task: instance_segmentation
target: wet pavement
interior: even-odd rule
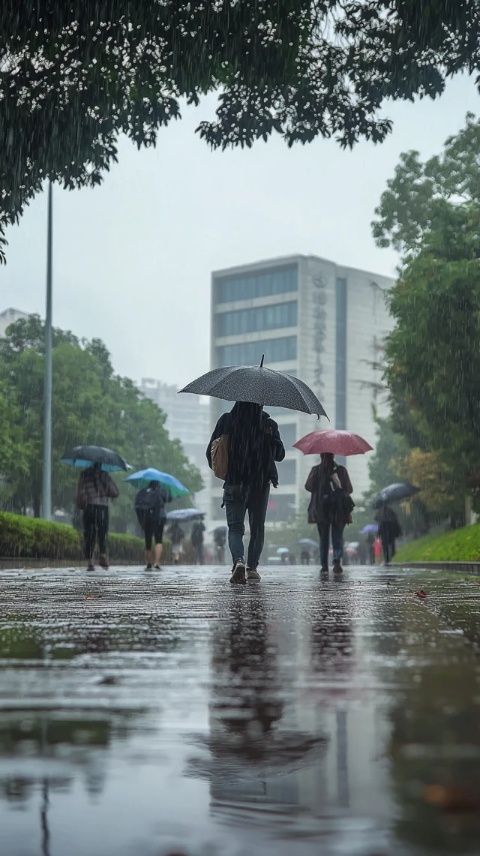
[[[260,583],[231,587],[223,568],[168,568],[154,572],[124,567],[90,575],[82,569],[0,571],[0,856],[180,856],[276,854],[368,856],[480,852],[480,579],[441,572],[347,568],[342,578],[320,576],[317,568],[267,568]]]

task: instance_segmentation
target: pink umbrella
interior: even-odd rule
[[[370,444],[357,434],[345,430],[329,429],[309,433],[294,443],[294,447],[297,448],[305,454],[310,454],[331,453],[346,456],[359,454],[363,454],[373,448]]]

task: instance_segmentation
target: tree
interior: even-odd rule
[[[100,340],[80,341],[71,333],[55,329],[53,336],[53,503],[56,508],[72,509],[77,473],[60,463],[60,459],[66,448],[82,443],[90,443],[114,447],[134,467],[154,465],[175,475],[193,492],[203,486],[199,473],[185,457],[180,442],[170,438],[164,426],[165,414],[152,402],[144,397],[130,380],[114,374],[107,349]],[[44,347],[44,327],[38,316],[30,316],[9,326],[5,340],[0,342],[0,396],[4,392],[8,410],[21,426],[18,436],[21,454],[16,465],[13,453],[0,457],[0,468],[10,488],[11,504],[20,511],[31,505],[37,517],[40,512],[42,465],[42,390]],[[111,520],[123,529],[131,513],[133,490],[126,484]],[[16,437],[15,426],[8,426],[9,436]]]
[[[247,145],[278,131],[289,144],[309,142],[317,136],[335,136],[342,145],[352,145],[361,138],[383,141],[392,123],[378,114],[385,99],[441,94],[447,76],[460,71],[478,72],[480,11],[476,0],[228,0],[136,0],[25,0],[21,4],[9,0],[0,8],[0,125],[3,134],[0,147],[1,214],[0,227],[17,220],[28,201],[40,190],[47,176],[69,188],[96,185],[117,155],[117,134],[126,133],[138,146],[155,144],[159,128],[180,117],[180,100],[197,104],[204,93],[220,91],[216,120],[201,122],[198,131],[210,146]]]

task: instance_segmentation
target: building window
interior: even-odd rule
[[[285,293],[298,290],[297,265],[285,265],[266,270],[236,275],[215,278],[215,297],[216,303],[223,303]]]
[[[346,428],[346,380],[347,358],[347,339],[346,335],[347,317],[347,283],[345,279],[341,278],[337,278],[336,283],[336,380],[335,403],[335,422],[337,430]]]
[[[240,365],[252,365],[259,364],[262,356],[265,355],[265,363],[292,361],[297,358],[297,338],[293,336],[253,342],[235,344],[216,347],[217,366]]]
[[[293,301],[273,305],[217,314],[215,318],[215,336],[228,336],[292,326],[297,326],[297,302]]]
[[[279,477],[279,484],[284,485],[296,485],[296,460],[285,460],[277,464],[277,468]]]

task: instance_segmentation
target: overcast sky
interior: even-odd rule
[[[278,137],[249,149],[212,153],[193,131],[201,118],[210,113],[215,99],[210,98],[198,109],[184,109],[184,119],[160,131],[157,149],[139,151],[125,139],[120,140],[119,159],[99,189],[69,192],[54,188],[54,324],[86,337],[101,337],[111,351],[115,370],[138,381],[146,375],[181,385],[209,368],[210,272],[215,269],[293,253],[316,254],[343,264],[362,268],[392,276],[398,259],[393,252],[376,248],[369,229],[375,207],[402,151],[414,148],[426,156],[440,151],[445,138],[462,127],[467,109],[477,113],[479,98],[472,81],[458,76],[439,100],[390,105],[385,113],[394,120],[394,131],[383,145],[363,143],[347,153],[332,141],[320,141],[289,149]],[[0,269],[0,311],[9,306],[44,315],[46,220],[46,194],[41,194],[27,210],[18,227],[9,228],[8,265]]]

